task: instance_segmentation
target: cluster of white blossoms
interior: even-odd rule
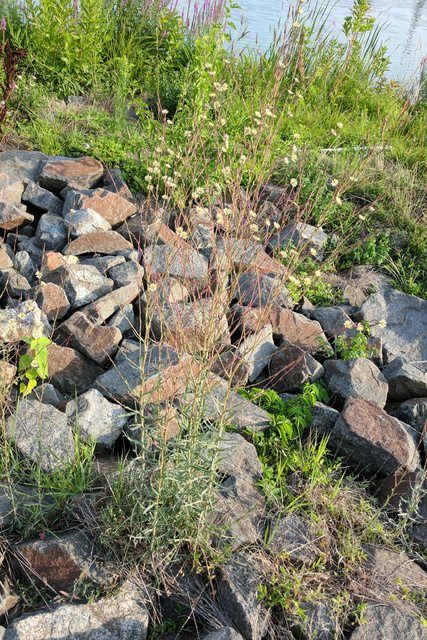
[[[177,228],[176,229],[175,231],[178,236],[185,240],[188,238],[188,233],[181,226]]]
[[[229,84],[225,83],[214,82],[214,89],[219,93],[227,91],[228,87],[228,85]]]

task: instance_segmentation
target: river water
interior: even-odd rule
[[[388,77],[401,81],[416,69],[422,59],[427,53],[427,0],[372,0],[372,8],[369,14],[385,23],[383,34],[391,61]],[[242,10],[233,9],[232,18],[239,32],[242,18],[245,22],[247,33],[244,38],[244,44],[251,46],[257,46],[262,50],[267,50],[271,42],[274,28],[285,22],[289,7],[289,0],[236,0]],[[325,0],[326,4],[332,9],[327,22],[328,26],[333,27],[339,34],[344,18],[348,15],[352,4],[352,0]],[[311,12],[315,5],[315,0],[310,0],[303,5],[305,14]],[[179,6],[184,7],[188,4],[188,0],[179,0]],[[239,49],[243,44],[242,40],[238,42]],[[296,0],[291,0],[291,4],[295,5]],[[236,32],[231,32],[234,38]]]

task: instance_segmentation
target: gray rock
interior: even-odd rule
[[[322,250],[328,238],[327,234],[313,226],[300,222],[294,222],[289,225],[279,233],[278,237],[274,237],[270,239],[269,243],[272,248],[279,246],[286,246],[290,244],[296,246],[300,249],[308,250],[313,249],[316,251],[315,259],[323,260]]]
[[[99,270],[95,266],[80,264],[71,264],[65,268],[61,267],[44,275],[44,281],[53,283],[63,287],[71,306],[72,311],[110,293],[113,285],[113,281],[108,279],[100,274]]]
[[[120,255],[108,256],[101,256],[101,255],[94,258],[85,258],[80,261],[80,265],[85,265],[94,266],[100,273],[106,277],[109,269],[118,265],[125,263],[125,257]]]
[[[27,300],[0,311],[0,337],[2,341],[6,343],[13,342],[18,342],[23,338],[30,336],[34,338],[41,337],[49,337],[51,330],[48,321],[42,310],[38,307],[36,302],[32,300]]]
[[[346,400],[351,397],[356,398],[361,398],[377,405],[382,408],[386,403],[388,391],[388,384],[386,379],[376,366],[369,360],[365,358],[352,358],[347,360],[328,360],[324,362],[324,380],[331,394],[331,398],[338,408],[342,408]]]
[[[12,524],[15,519],[19,519],[22,523],[32,513],[34,518],[34,510],[38,512],[42,509],[43,517],[46,517],[47,511],[54,506],[54,500],[50,497],[41,493],[37,487],[31,487],[22,485],[16,485],[12,488],[6,484],[0,484],[0,528],[6,527]],[[0,613],[1,611],[1,603],[0,605]]]
[[[241,304],[246,306],[258,308],[259,307],[268,307],[274,305],[287,308],[293,308],[293,302],[288,290],[283,283],[282,279],[252,272],[247,272],[240,275],[235,283],[233,290],[234,297],[238,298]]]
[[[96,442],[95,453],[100,454],[109,452],[112,448],[115,442],[120,436],[130,417],[121,406],[110,402],[96,389],[92,389],[75,399],[68,402],[66,408],[66,414],[71,423],[76,425],[81,436],[84,441],[92,441]]]
[[[420,434],[424,434],[427,417],[427,397],[423,398],[416,398],[402,403],[395,413],[393,415],[403,422],[408,424]]]
[[[286,554],[292,563],[300,565],[312,565],[318,558],[320,554],[319,548],[323,536],[319,535],[313,523],[298,516],[292,514],[283,518],[271,522],[268,529],[267,550],[275,554]]]
[[[270,363],[271,386],[279,393],[296,390],[304,383],[308,381],[311,382],[315,381],[323,375],[323,367],[300,347],[284,341],[279,349],[272,357]]]
[[[57,407],[60,402],[65,398],[52,384],[48,383],[42,383],[33,389],[33,391],[27,396],[29,400],[40,402]]]
[[[363,611],[363,624],[354,631],[350,636],[350,640],[403,640],[427,640],[427,627],[420,622],[411,614],[399,610],[392,605],[374,604],[376,605],[368,605]]]
[[[25,239],[19,241],[18,246],[18,251],[25,251],[29,254],[33,261],[37,266],[41,265],[44,252],[44,249],[38,246],[39,239],[35,237],[25,237]]]
[[[262,578],[262,568],[250,553],[240,552],[234,554],[221,568],[222,579],[218,588],[218,600],[221,606],[245,640],[261,640],[266,630],[268,614],[258,600],[259,588]]]
[[[320,402],[316,402],[314,406],[309,409],[312,415],[312,423],[311,428],[317,432],[320,436],[326,434],[333,429],[339,417],[340,413],[336,410]]]
[[[22,195],[22,201],[26,204],[30,204],[44,212],[49,212],[55,215],[61,216],[62,214],[63,202],[55,195],[31,181],[29,181]]]
[[[347,313],[340,307],[333,307],[322,307],[316,308],[310,311],[310,316],[315,320],[319,322],[328,338],[330,338],[342,333],[345,329],[345,322],[352,322]],[[351,332],[346,331],[346,335]]]
[[[246,476],[250,478],[254,481],[261,479],[262,475],[262,464],[257,454],[255,447],[238,433],[233,433],[225,432],[223,435],[218,447],[218,454],[216,467],[219,471],[228,476]]]
[[[273,355],[277,350],[273,340],[272,325],[267,325],[257,333],[246,337],[239,347],[236,355],[240,359],[248,366],[248,378],[249,382],[253,382],[269,364]]]
[[[404,553],[400,553],[392,551],[369,544],[362,544],[362,548],[365,556],[364,563],[368,569],[382,584],[387,583],[392,585],[401,584],[413,589],[422,589],[425,591],[427,587],[427,573],[424,571]]]
[[[89,208],[77,210],[71,209],[64,214],[64,220],[67,224],[70,232],[71,238],[78,238],[79,236],[88,234],[103,230],[107,231],[111,229],[111,225],[100,215],[91,209]]]
[[[5,633],[4,640],[58,640],[119,640],[145,640],[149,622],[149,615],[143,601],[146,596],[146,589],[137,579],[128,579],[113,598],[105,598],[86,604],[63,604],[52,606],[45,610],[40,610],[35,613],[27,613],[11,623]]]
[[[170,276],[187,286],[192,290],[196,287],[198,289],[202,289],[207,286],[208,276],[208,263],[206,259],[189,246],[184,249],[180,246],[166,245],[155,245],[151,247],[147,247],[144,254],[144,265],[150,281],[154,281],[166,275]]]
[[[131,192],[125,181],[121,172],[119,169],[107,169],[106,175],[104,178],[104,188],[108,190],[118,194],[133,204],[133,197]]]
[[[118,328],[120,331],[123,337],[133,336],[136,332],[137,334],[139,329],[136,317],[134,313],[132,304],[128,304],[118,311],[108,322],[108,326],[113,329],[114,328]],[[139,330],[139,335],[141,335],[141,330]]]
[[[30,180],[36,183],[44,164],[48,160],[48,156],[38,151],[6,151],[1,153],[0,162],[0,172],[7,175],[9,184],[19,181],[21,182]]]
[[[234,551],[241,547],[261,542],[262,530],[261,524],[266,508],[266,501],[260,489],[246,476],[230,476],[221,486],[215,500],[215,514],[212,522],[220,531],[220,542],[224,543]]]
[[[412,472],[420,465],[420,459],[414,441],[401,422],[390,416],[382,409],[376,405],[361,399],[349,398],[346,403],[343,411],[331,431],[328,446],[337,451],[338,455],[343,457],[347,464],[365,475],[372,476],[376,475],[384,477],[393,474],[400,466]]]
[[[243,637],[238,633],[231,627],[224,627],[217,630],[208,634],[208,635],[204,636],[203,640],[243,640]]]
[[[31,282],[35,275],[36,271],[36,267],[29,253],[25,251],[18,251],[15,255],[13,261],[13,265],[14,269],[28,281]]]
[[[389,385],[389,394],[394,400],[404,401],[409,399],[427,396],[427,373],[418,365],[410,364],[407,360],[398,355],[388,366],[383,369],[383,374],[387,380]]]
[[[189,384],[198,368],[196,361],[187,354],[181,353],[166,344],[160,345],[151,345],[145,348],[143,344],[133,343],[137,345],[124,356],[120,352],[116,358],[115,365],[108,371],[97,378],[96,386],[107,399],[111,398],[124,405],[133,408],[143,392],[143,403],[166,401],[184,391]]]
[[[396,357],[401,356],[407,361],[420,367],[422,371],[427,371],[427,301],[392,289],[383,289],[369,297],[362,305],[357,318],[369,322],[371,326],[371,335],[375,337],[381,337],[383,341],[384,360],[386,365],[390,364]],[[382,319],[386,321],[386,326],[382,327],[379,323]]]
[[[134,282],[138,282],[142,290],[142,281],[144,274],[144,268],[135,261],[131,261],[120,264],[109,269],[108,273],[108,277],[112,279],[116,287],[120,287],[125,286]]]
[[[36,231],[36,241],[37,246],[44,250],[61,251],[67,242],[69,232],[68,227],[63,218],[51,213],[46,213],[41,216]]]
[[[22,297],[25,293],[31,289],[31,285],[25,277],[12,268],[11,269],[0,271],[0,292],[6,291],[9,297],[18,299]]]
[[[49,405],[25,398],[20,400],[15,415],[6,419],[5,426],[5,433],[8,439],[13,438],[21,454],[31,459],[47,471],[52,471],[56,469],[64,469],[68,463],[75,462],[75,447],[73,435],[64,413]]]
[[[303,622],[300,626],[304,639],[309,640],[334,640],[338,637],[339,631],[339,627],[337,619],[333,617],[333,610],[325,604],[321,602],[312,602],[306,601],[301,603],[300,608],[305,617]]]
[[[247,428],[255,432],[267,430],[270,425],[270,418],[267,412],[239,395],[235,392],[228,389],[227,383],[219,377],[212,375],[211,378],[212,382],[209,386],[209,392],[203,391],[203,398],[198,399],[193,392],[187,390],[184,394],[178,394],[175,400],[181,410],[188,411],[195,402],[204,419],[211,421],[218,421],[222,418],[226,424],[234,426],[238,432],[244,432]]]

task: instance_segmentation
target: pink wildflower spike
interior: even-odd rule
[[[1,30],[5,31],[6,29],[6,20],[4,16],[3,15],[1,22]]]
[[[11,91],[14,91],[16,87],[16,83],[13,81],[11,84]]]

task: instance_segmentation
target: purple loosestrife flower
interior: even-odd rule
[[[6,20],[4,16],[3,15],[1,22],[1,30],[5,31],[6,29]]]
[[[11,84],[11,91],[14,91],[16,87],[16,86],[15,82],[13,81]]]

